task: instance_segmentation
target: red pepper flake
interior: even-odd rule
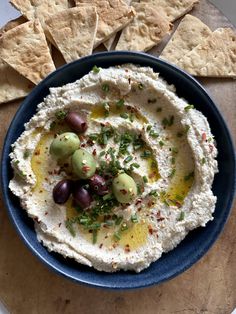
[[[84,172],[88,172],[90,169],[91,168],[87,165],[84,165],[82,168],[83,173]]]
[[[97,153],[95,148],[92,153],[95,157]]]
[[[130,85],[131,83],[131,78],[129,76],[128,81]]]
[[[205,131],[203,134],[202,132],[202,140],[205,141],[206,141],[206,137],[207,138]]]
[[[139,205],[138,204],[142,203],[142,199],[139,198],[136,202],[135,205]]]
[[[137,210],[140,212],[142,209],[142,207],[139,207]]]
[[[49,176],[50,175],[53,175],[53,172],[52,171],[48,171]]]
[[[45,212],[45,216],[48,215],[48,212]]]
[[[100,250],[102,248],[103,244],[102,242],[99,246]]]
[[[80,146],[84,148],[85,146],[86,148],[86,144],[84,143],[83,142]]]
[[[149,234],[152,235],[153,234],[153,230],[150,224],[148,227]]]
[[[58,226],[60,228],[62,224],[63,223],[59,223]]]
[[[128,194],[127,193],[127,190],[123,189],[121,189],[120,192],[124,195]]]
[[[87,140],[87,145],[92,146],[94,145],[94,141],[90,139]]]
[[[130,247],[128,243],[127,246],[126,244],[124,249],[126,253],[129,253],[130,251]]]
[[[35,217],[34,220],[35,222],[40,223],[39,219],[37,218],[39,217]]]

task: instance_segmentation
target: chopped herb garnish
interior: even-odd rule
[[[114,233],[114,238],[117,242],[118,241],[121,239],[121,235],[119,231],[118,231]]]
[[[25,159],[26,159],[30,156],[30,152],[27,148],[24,152],[23,157]]]
[[[162,110],[161,106],[160,108],[159,106],[156,110],[156,112],[161,112]]]
[[[52,121],[50,125],[50,130],[53,130],[54,129],[56,125],[56,121]]]
[[[180,221],[184,220],[185,216],[185,213],[182,211],[180,214],[180,215],[178,219],[178,221]]]
[[[138,168],[141,166],[137,163],[133,163],[130,165],[130,169],[131,171],[135,169],[133,168]]]
[[[157,99],[155,98],[151,98],[153,99],[148,99],[148,103],[150,104],[151,103],[156,103]]]
[[[147,176],[143,176],[142,179],[143,177],[143,182],[146,183],[148,182],[148,180]]]
[[[120,230],[123,231],[128,230],[129,227],[128,227],[127,223],[123,222],[125,223],[122,223]]]
[[[124,159],[124,163],[128,163],[134,158],[130,155],[128,156]]]
[[[163,127],[170,126],[172,126],[174,122],[174,116],[172,115],[173,116],[169,116],[169,118],[164,118],[162,121],[162,123]]]
[[[203,157],[201,160],[201,163],[202,165],[206,163],[206,158]]]
[[[134,223],[138,223],[138,219],[137,214],[133,214],[132,216],[131,214],[131,221]]]
[[[149,194],[149,195],[154,197],[158,197],[158,195],[157,190],[152,190]]]
[[[109,92],[110,88],[108,84],[103,84],[102,87],[102,91],[107,92],[105,93]]]
[[[65,223],[66,227],[74,238],[76,234],[75,235],[75,231],[73,227],[74,220],[72,219],[67,219]]]
[[[163,141],[159,141],[159,144],[162,148],[164,146],[164,142]]]
[[[139,196],[142,192],[142,189],[140,185],[141,184],[137,184],[137,193]]]
[[[96,142],[98,138],[99,135],[95,133],[91,134],[88,135],[89,139]]]
[[[129,117],[129,115],[128,114],[124,112],[125,113],[121,113],[120,116],[120,117],[124,119],[128,119]]]
[[[116,107],[119,109],[123,107],[124,105],[124,99],[120,99],[120,100],[116,102]]]
[[[192,178],[194,178],[194,172],[190,172],[189,174],[184,177],[184,181],[188,181]]]
[[[184,132],[187,133],[189,131],[190,127],[189,125],[185,125]]]
[[[173,155],[179,154],[178,153],[178,149],[179,148],[173,147],[171,149]]]
[[[95,244],[96,244],[97,240],[97,235],[98,231],[95,229],[93,229],[92,238],[92,243]]]
[[[146,129],[146,131],[150,131],[152,129],[152,125],[148,125]]]
[[[123,218],[124,217],[121,216],[117,217],[115,221],[115,225],[120,225],[123,219]]]
[[[150,150],[144,150],[140,156],[142,158],[149,158],[152,154]]]
[[[159,134],[153,130],[152,129],[149,133],[149,134],[152,138],[156,138],[159,137]]]
[[[104,108],[105,112],[105,117],[108,117],[109,115],[110,108],[109,103],[106,102],[102,104]]]
[[[62,120],[66,117],[67,113],[67,112],[63,110],[60,110],[56,112],[55,115],[58,120]]]
[[[177,199],[175,200],[182,201],[183,201],[184,197],[178,194],[176,194],[175,198]]]
[[[186,112],[190,110],[190,109],[194,109],[194,105],[189,105],[184,108],[184,109]]]
[[[174,167],[171,171],[171,172],[168,177],[171,178],[173,178],[176,172],[176,170]]]
[[[175,164],[176,160],[176,158],[174,157],[171,158],[171,163],[172,165]]]
[[[99,74],[100,68],[95,65],[92,69],[93,73],[97,74],[98,72]]]
[[[107,152],[103,150],[103,152],[102,150],[99,154],[99,157],[101,157],[105,155],[106,153]]]

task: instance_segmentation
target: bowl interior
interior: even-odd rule
[[[2,186],[5,204],[18,232],[29,247],[44,263],[59,273],[76,281],[100,287],[119,289],[139,288],[162,282],[175,276],[187,269],[199,259],[209,248],[213,244],[223,227],[229,214],[234,195],[235,179],[235,165],[234,150],[229,132],[223,119],[213,102],[204,89],[191,77],[177,68],[149,55],[139,53],[119,52],[102,53],[83,58],[70,64],[64,66],[53,73],[38,85],[21,105],[12,122],[5,140],[2,158]],[[9,161],[9,154],[11,150],[11,145],[20,135],[24,130],[24,123],[28,121],[35,112],[37,106],[49,92],[49,87],[61,86],[79,79],[90,71],[94,65],[101,67],[107,67],[125,63],[132,63],[151,67],[163,77],[167,82],[176,86],[177,94],[184,98],[202,112],[207,117],[217,143],[218,151],[219,173],[214,177],[213,192],[218,198],[213,221],[209,222],[205,228],[199,228],[191,232],[175,249],[164,255],[147,269],[138,274],[130,272],[120,272],[112,274],[103,272],[99,272],[91,268],[78,264],[72,260],[64,258],[56,253],[49,253],[37,240],[32,221],[20,207],[18,199],[12,195],[8,188],[9,182],[13,174]]]

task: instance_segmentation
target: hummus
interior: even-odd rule
[[[25,126],[25,131],[12,146],[13,150],[10,156],[14,174],[9,186],[12,192],[19,197],[22,206],[34,220],[38,239],[50,251],[54,251],[101,271],[112,272],[120,270],[132,270],[139,272],[161,257],[162,254],[176,247],[192,229],[203,226],[212,219],[216,201],[211,189],[215,173],[217,172],[216,149],[213,136],[206,118],[190,104],[176,95],[174,86],[169,85],[149,68],[127,65],[119,67],[111,67],[107,69],[95,68],[88,74],[76,82],[57,88],[51,88],[50,93],[38,107],[37,112]],[[130,204],[121,204],[114,200],[112,193],[93,200],[90,211],[78,209],[70,196],[66,204],[59,205],[54,202],[52,195],[53,188],[60,180],[73,177],[69,159],[60,164],[49,154],[49,148],[53,140],[58,134],[71,131],[63,120],[64,115],[69,111],[77,112],[87,120],[88,127],[85,133],[79,136],[81,147],[93,155],[97,163],[97,172],[102,176],[106,173],[126,172],[133,178],[137,186],[138,195]],[[93,226],[87,223],[93,218]]]

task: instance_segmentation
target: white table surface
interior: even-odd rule
[[[210,0],[210,2],[211,2],[217,6],[228,18],[236,27],[236,0]],[[8,0],[0,0],[0,27],[4,25],[5,23],[11,19],[13,19],[20,15],[18,11],[17,11],[10,5]]]

